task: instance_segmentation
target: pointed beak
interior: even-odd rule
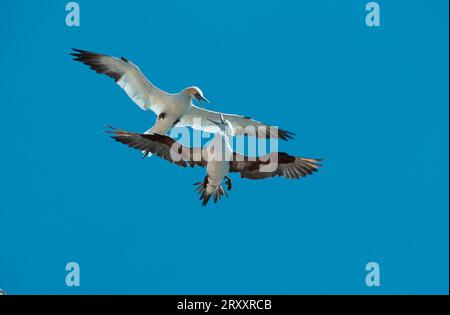
[[[219,129],[219,132],[225,130],[224,127],[224,125],[220,122],[215,121],[210,119],[206,119],[216,125]]]
[[[213,123],[219,127],[220,128],[221,127],[221,123],[219,122],[213,121],[215,120],[207,119],[209,121]]]
[[[210,104],[209,100],[208,100],[204,97],[198,94],[196,95],[196,99],[201,106],[205,107],[203,103],[201,102],[204,101],[209,104]]]

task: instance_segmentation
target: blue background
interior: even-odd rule
[[[365,26],[365,1],[81,1],[81,27],[65,26],[65,1],[9,1],[1,4],[0,95],[1,166],[0,185],[0,287],[11,294],[151,293],[339,293],[375,294],[386,293],[448,293],[448,1],[381,1],[381,28]],[[318,174],[295,182],[280,178],[261,181],[243,180],[234,175],[234,187],[228,199],[202,209],[191,185],[204,177],[203,169],[181,169],[155,157],[142,161],[138,152],[115,143],[103,133],[105,124],[142,132],[154,123],[154,114],[141,111],[112,80],[70,60],[71,46],[121,56],[134,61],[154,84],[172,93],[192,84],[200,86],[213,104],[209,108],[251,116],[297,133],[294,141],[280,143],[280,149],[299,155],[325,158],[325,166]],[[65,286],[65,263],[76,260],[81,266],[81,287]],[[365,286],[365,265],[372,260],[381,265],[381,287]]]

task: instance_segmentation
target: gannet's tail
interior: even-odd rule
[[[215,204],[222,196],[227,196],[228,198],[228,195],[222,186],[223,185],[215,186],[214,186],[208,183],[208,176],[206,176],[204,180],[196,183],[193,185],[197,185],[196,190],[200,197],[199,199],[202,200],[202,206],[205,206],[208,202],[210,199],[212,195]]]

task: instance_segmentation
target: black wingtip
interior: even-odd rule
[[[72,60],[80,62],[83,62],[83,55],[84,51],[82,50],[77,49],[73,48],[71,49],[75,52],[71,52],[70,55],[75,58],[72,59]]]
[[[72,56],[78,57],[78,58],[82,56],[82,55],[86,53],[86,51],[74,48],[72,48],[73,51],[69,54]]]
[[[116,133],[120,130],[119,129],[113,126],[109,125],[106,125],[103,127],[111,129],[109,130],[104,130],[105,133],[110,134],[118,134]]]
[[[278,132],[279,138],[283,140],[288,141],[294,139],[295,133],[281,129],[279,129]]]

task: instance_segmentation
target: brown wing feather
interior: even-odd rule
[[[124,74],[124,67],[120,67],[121,63],[127,63],[128,61],[124,58],[120,59],[109,56],[103,54],[77,49],[72,49],[76,52],[70,54],[75,57],[74,60],[81,62],[89,66],[93,70],[100,74],[104,74],[112,78],[117,82]]]
[[[292,156],[283,152],[274,152],[264,156],[253,158],[235,153],[230,169],[231,172],[239,172],[242,178],[255,179],[263,179],[278,176],[282,176],[291,179],[297,179],[311,174],[317,171],[322,166],[318,163],[322,160],[318,159],[307,158]]]
[[[148,153],[154,154],[170,162],[178,165],[184,167],[188,166],[192,167],[196,166],[205,166],[206,162],[203,158],[201,148],[189,148],[182,145],[170,137],[165,135],[157,134],[143,134],[126,131],[111,127],[112,131],[106,131],[114,136],[111,137],[117,141],[129,146],[129,147]]]

